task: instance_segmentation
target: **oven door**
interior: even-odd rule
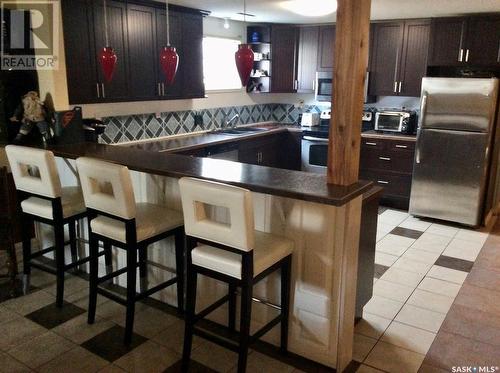
[[[375,130],[379,131],[396,132],[402,132],[403,117],[402,113],[398,112],[377,112],[375,122]]]
[[[322,173],[326,174],[327,167],[328,151],[328,139],[324,138],[319,138],[308,136],[303,136],[302,143],[302,171],[317,173]]]

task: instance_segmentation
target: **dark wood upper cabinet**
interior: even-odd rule
[[[426,75],[427,61],[427,54],[429,42],[430,28],[430,20],[424,20],[420,21],[409,21],[405,22],[403,49],[401,61],[401,67],[398,80],[401,82],[401,87],[398,86],[398,95],[419,97],[421,92],[421,84],[422,78]]]
[[[457,18],[449,18],[433,19],[431,23],[431,40],[429,50],[429,59],[428,64],[431,66],[452,66],[461,64],[464,57],[465,59],[464,44],[467,26],[467,19],[462,17]]]
[[[319,30],[319,45],[317,67],[317,71],[324,72],[332,72],[334,65],[334,48],[333,48],[335,41],[335,26],[331,25],[326,26],[321,26]]]
[[[319,26],[313,26],[311,27],[301,27],[299,31],[298,58],[298,74],[297,72],[298,87],[297,91],[301,93],[311,93],[315,91],[316,77],[316,70],[318,58],[318,52]]]
[[[380,96],[400,95],[420,97],[421,79],[426,75],[428,45],[429,41],[430,25],[429,20],[412,20],[406,21],[379,23],[374,25],[373,46],[371,55],[369,95]]]
[[[185,98],[201,98],[205,97],[205,91],[203,79],[203,20],[201,15],[187,14],[183,16],[182,25],[182,43],[183,47],[182,52],[181,59],[179,63],[179,71],[183,78],[182,83],[182,96]]]
[[[459,17],[432,19],[431,40],[429,51],[429,66],[460,66],[464,65],[473,66],[498,66],[500,62],[500,15],[487,15],[485,16]]]
[[[296,92],[297,56],[298,28],[294,26],[280,26],[272,26],[271,37],[272,52],[271,53],[272,64],[271,87],[271,92]]]
[[[370,72],[370,81],[369,90],[370,95],[379,96],[397,95],[398,83],[398,76],[403,50],[404,28],[404,22],[389,22],[387,23],[379,23],[374,26],[374,33]]]

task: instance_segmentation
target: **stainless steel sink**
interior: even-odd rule
[[[238,127],[240,128],[235,128],[212,131],[214,132],[212,133],[219,134],[238,136],[245,135],[245,134],[259,132],[267,131],[268,129],[267,128],[257,127]]]

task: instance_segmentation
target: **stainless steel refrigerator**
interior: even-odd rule
[[[422,82],[421,108],[417,140],[409,211],[411,215],[440,219],[472,226],[477,226],[482,223],[485,192],[487,187],[493,135],[497,109],[499,82],[494,78],[424,78]]]

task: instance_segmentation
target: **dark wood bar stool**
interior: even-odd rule
[[[287,352],[291,267],[293,241],[271,234],[254,230],[254,218],[251,192],[245,189],[208,181],[190,178],[184,178],[179,181],[187,239],[187,279],[186,322],[182,367],[185,372],[189,366],[193,334],[198,335],[239,353],[238,372],[245,372],[249,345],[281,322],[281,350]],[[253,286],[261,280],[276,270],[281,270],[281,301],[280,314],[251,336],[250,331]],[[198,313],[195,313],[198,273],[228,284],[228,294]],[[229,306],[227,331],[235,337],[231,340],[197,327],[195,324],[227,301]],[[211,219],[209,211],[215,206],[225,208],[229,213],[230,223],[226,224]],[[236,289],[241,288],[241,308],[239,333],[235,331],[236,309]]]
[[[57,285],[56,303],[59,308],[63,305],[65,272],[75,268],[88,261],[89,257],[78,259],[76,227],[77,222],[87,216],[81,191],[78,186],[70,187],[62,187],[53,153],[49,151],[13,145],[8,145],[5,150],[9,161],[17,191],[17,197],[22,213],[22,236],[24,277],[23,282],[25,293],[29,288],[31,266],[56,275]],[[31,246],[31,229],[33,222],[38,222],[53,226],[56,245],[32,253]],[[31,260],[54,251],[56,270],[45,264]],[[65,263],[65,240],[64,225],[68,225],[72,261],[69,265]]]
[[[124,342],[129,345],[132,338],[135,308],[135,303],[173,284],[177,284],[177,299],[179,312],[183,312],[184,296],[184,230],[182,213],[152,203],[136,203],[130,173],[127,167],[89,158],[77,158],[77,166],[88,213],[90,244],[90,282],[88,322],[92,324],[95,320],[97,297],[98,293],[126,306],[126,324]],[[147,274],[147,249],[150,244],[173,236],[175,240],[176,276],[160,284],[137,293],[137,267],[141,279],[145,279]],[[98,246],[100,240],[106,246],[114,246],[126,251],[126,266],[101,277],[98,274]],[[122,297],[99,285],[125,273],[127,274],[126,297]]]

